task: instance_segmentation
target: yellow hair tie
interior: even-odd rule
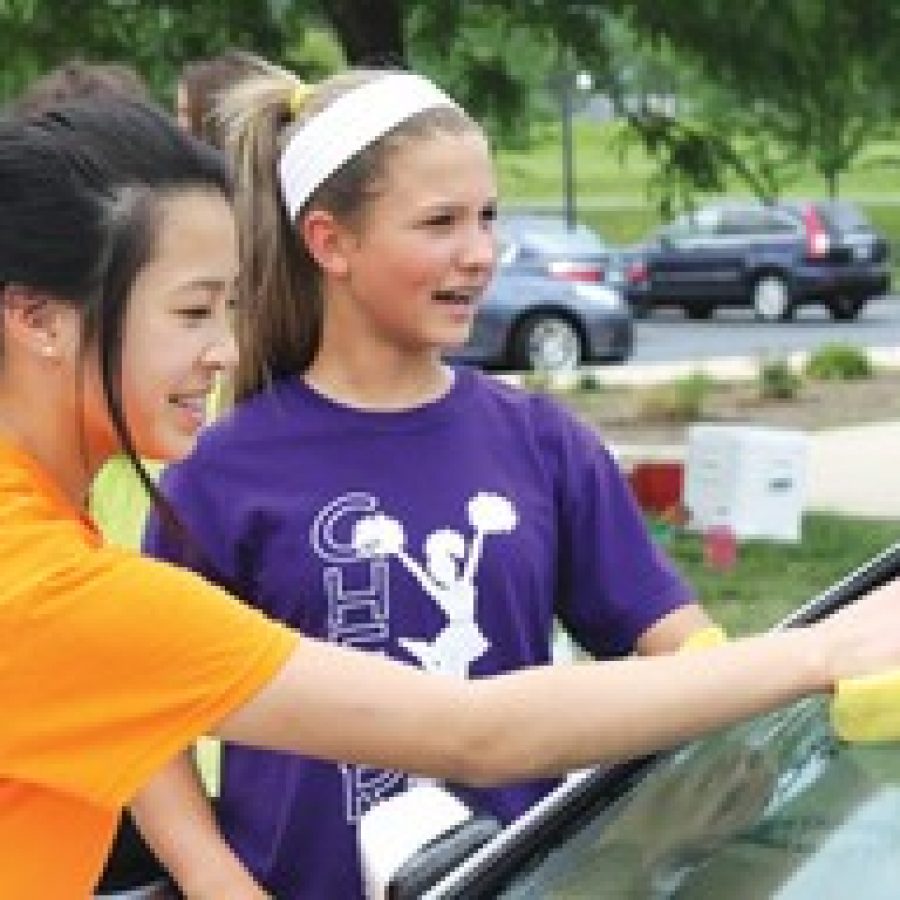
[[[727,635],[723,628],[717,625],[711,625],[700,629],[689,635],[683,642],[679,648],[679,651],[689,651],[703,650],[720,645],[727,642]]]
[[[292,116],[296,117],[304,107],[313,92],[313,88],[306,84],[298,83],[293,89],[288,100],[288,105]]]
[[[861,677],[839,680],[831,704],[831,720],[836,733],[842,739],[853,742],[896,741],[900,736],[900,670],[892,670],[884,673]]]

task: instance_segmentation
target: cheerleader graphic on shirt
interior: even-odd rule
[[[510,533],[516,526],[516,512],[509,500],[496,494],[478,493],[467,503],[467,515],[475,535],[468,547],[464,536],[453,529],[440,529],[427,536],[424,547],[426,563],[424,567],[406,552],[404,528],[399,521],[383,514],[367,516],[356,523],[352,545],[361,558],[394,556],[437,604],[448,621],[433,640],[402,638],[399,644],[418,659],[424,670],[466,678],[470,665],[488,649],[489,644],[476,622],[477,596],[475,578],[487,535]]]

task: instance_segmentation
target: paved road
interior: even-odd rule
[[[699,361],[721,357],[750,357],[754,359],[769,355],[811,350],[826,342],[841,341],[868,348],[900,348],[900,294],[871,302],[856,322],[834,323],[822,307],[802,307],[795,322],[768,324],[757,322],[750,311],[741,309],[719,310],[713,318],[703,323],[687,320],[680,311],[664,309],[656,311],[652,317],[637,323],[635,352],[631,362],[646,363]]]

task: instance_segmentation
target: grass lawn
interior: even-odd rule
[[[762,630],[772,625],[865,562],[896,542],[900,533],[900,522],[871,521],[817,513],[804,516],[802,541],[794,545],[764,541],[744,541],[739,548],[737,565],[729,572],[715,572],[704,565],[701,537],[683,532],[673,534],[664,547],[695,588],[703,604],[712,616],[734,635]]]

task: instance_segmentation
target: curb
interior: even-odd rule
[[[695,360],[638,363],[630,361],[614,365],[585,366],[575,372],[549,373],[543,376],[550,387],[557,389],[574,388],[587,375],[600,384],[637,386],[662,384],[700,372],[712,378],[727,381],[751,381],[758,376],[761,361],[766,358],[763,353],[756,356],[727,356]],[[876,366],[887,368],[900,368],[900,346],[865,348],[866,354]],[[773,356],[786,359],[794,368],[801,368],[814,351],[794,351]],[[522,373],[500,373],[497,377],[514,384],[527,385],[528,374],[523,378]]]

